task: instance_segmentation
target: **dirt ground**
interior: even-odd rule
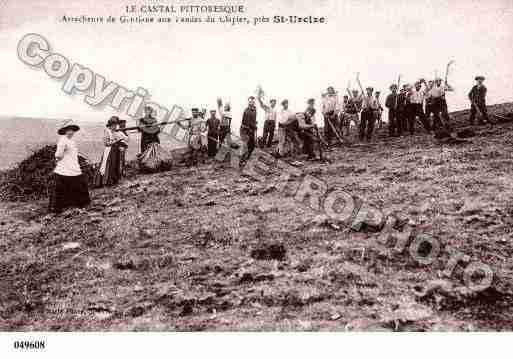
[[[384,211],[394,210],[414,231],[428,234],[440,242],[440,254],[432,264],[423,265],[414,260],[407,252],[384,251],[377,241],[379,232],[370,228],[355,230],[333,222],[318,220],[318,214],[269,184],[277,179],[271,175],[268,182],[256,182],[234,170],[211,162],[196,168],[180,168],[164,173],[138,176],[114,188],[92,190],[93,206],[87,210],[70,210],[59,216],[47,215],[44,202],[0,203],[0,330],[40,330],[63,331],[83,330],[194,331],[259,330],[340,331],[445,331],[513,330],[513,264],[510,258],[513,253],[513,122],[475,128],[475,135],[459,143],[443,143],[424,133],[386,141],[381,135],[374,143],[339,147],[327,153],[330,163],[301,161],[296,168],[326,182],[330,189],[341,189]],[[450,277],[443,272],[453,251],[467,254],[471,260],[485,263],[495,270],[492,286],[482,292],[470,293],[462,289],[464,267],[469,263],[459,263]],[[512,112],[512,104],[493,107],[494,112]],[[468,112],[454,114],[457,124]],[[293,178],[290,185],[302,179]]]

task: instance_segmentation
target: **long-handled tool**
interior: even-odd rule
[[[449,73],[450,67],[454,62],[454,60],[450,60],[447,65],[446,68],[445,76],[444,81],[444,86],[447,86],[448,75]]]
[[[344,144],[344,142],[341,137],[334,125],[332,123],[330,118],[327,118],[327,121],[337,138],[340,143],[340,144]]]
[[[398,102],[399,92],[400,83],[401,79],[401,75],[399,73],[398,77],[397,86],[397,94],[395,98],[395,105],[394,110],[397,111]]]
[[[150,128],[159,126],[163,126],[175,123],[187,122],[191,120],[190,118],[186,119],[182,119],[170,121],[164,121],[162,122],[149,125],[137,126],[128,127],[120,129],[117,129],[117,131],[133,131],[138,130],[144,128]],[[197,124],[202,123],[206,123],[206,120],[199,120],[196,122]]]

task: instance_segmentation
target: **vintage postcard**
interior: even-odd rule
[[[374,332],[431,332],[500,332],[513,330],[513,4],[511,0],[474,1],[470,0],[276,0],[227,2],[132,0],[99,1],[57,0],[0,0],[1,109],[0,114],[0,330],[5,336],[6,352],[50,352],[50,342],[67,342],[59,333],[111,332],[127,344],[145,340],[143,334],[200,332],[296,334],[297,348],[313,339],[304,332],[322,332],[347,342],[351,331],[366,339],[359,348],[368,346]],[[70,338],[87,350],[105,338],[84,335]],[[199,335],[189,346],[207,349]],[[246,349],[261,339],[247,336]],[[152,337],[157,343],[169,337]]]

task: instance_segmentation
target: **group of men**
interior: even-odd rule
[[[431,132],[450,128],[450,120],[445,93],[454,90],[448,83],[440,78],[436,78],[435,80],[426,82],[423,78],[416,82],[413,87],[405,83],[398,93],[398,87],[395,83],[389,87],[391,92],[387,97],[385,104],[388,110],[388,127],[390,136],[399,136],[408,131],[412,136],[415,132],[415,124],[418,119],[426,131]],[[486,102],[486,88],[483,83],[485,79],[484,76],[475,76],[476,85],[472,89],[468,95],[471,104],[470,125],[474,125],[476,114],[479,113],[479,124],[491,123],[487,115]]]
[[[259,88],[257,95],[248,97],[248,104],[243,113],[240,131],[240,137],[243,148],[242,161],[246,160],[250,157],[258,142],[263,148],[272,146],[277,129],[278,146],[274,154],[278,157],[303,154],[309,159],[315,159],[314,146],[316,142],[327,147],[331,146],[334,140],[343,144],[351,135],[352,123],[356,129],[354,135],[361,141],[371,141],[376,125],[381,128],[383,108],[380,101],[380,92],[368,87],[364,90],[358,79],[361,92],[355,89],[347,88],[347,94],[340,99],[338,94],[333,87],[329,87],[322,95],[321,112],[324,122],[324,137],[320,138],[315,121],[315,99],[308,100],[304,111],[296,112],[291,110],[287,99],[282,100],[279,107],[276,99],[271,98],[268,104],[264,100],[264,92]],[[427,82],[422,78],[411,86],[405,83],[399,90],[399,84],[392,84],[384,105],[388,110],[388,135],[392,137],[415,133],[417,121],[428,132],[441,130],[448,127],[450,122],[445,94],[449,91],[453,91],[452,87],[440,78],[436,78]],[[231,144],[230,131],[232,117],[229,104],[224,104],[218,99],[218,109],[210,111],[210,117],[206,119],[207,143],[207,152],[210,157],[214,157],[222,144]],[[477,114],[480,125],[489,122],[486,109],[486,89],[483,76],[477,76],[475,85],[468,95],[471,103],[470,125],[473,125]],[[263,136],[257,142],[257,103],[264,112]],[[192,132],[191,149],[196,150],[201,147],[201,141],[197,140],[199,133]],[[192,109],[193,120],[205,118],[205,110],[201,113],[196,109]],[[219,111],[220,118],[215,117]]]
[[[318,137],[314,123],[315,107],[315,99],[307,100],[308,104],[304,112],[297,113],[290,110],[288,106],[288,100],[282,100],[281,109],[277,109],[277,101],[273,98],[267,105],[263,99],[263,92],[259,91],[258,97],[252,96],[248,97],[248,104],[243,113],[240,130],[240,139],[242,143],[242,161],[247,161],[257,145],[257,102],[264,111],[265,117],[263,132],[263,136],[260,140],[261,147],[272,147],[277,127],[278,147],[275,154],[282,157],[292,153],[297,154],[303,152],[311,159],[315,159],[314,148],[314,140]],[[232,146],[231,131],[231,111],[229,103],[223,104],[222,99],[217,100],[218,110],[210,109],[210,117],[205,119],[206,110],[200,111],[196,108],[191,109],[192,117],[187,121],[190,133],[188,141],[191,156],[195,162],[205,147],[209,157],[215,157],[221,146]],[[202,132],[206,132],[206,136],[202,136]],[[220,119],[216,116],[219,111]],[[206,139],[205,143],[201,139]]]

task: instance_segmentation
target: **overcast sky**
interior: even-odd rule
[[[302,15],[325,16],[328,24],[310,25],[287,25],[233,26],[221,24],[126,25],[120,24],[63,24],[59,19],[63,16],[124,16],[124,5],[141,3],[136,0],[127,2],[80,0],[34,1],[2,0],[0,4],[0,56],[3,68],[0,83],[2,109],[0,115],[60,118],[74,117],[79,121],[104,121],[114,112],[110,109],[96,110],[83,102],[83,94],[67,96],[61,91],[62,82],[50,79],[44,71],[31,68],[20,61],[16,55],[17,42],[27,33],[38,33],[48,39],[53,50],[134,91],[139,86],[148,89],[152,100],[168,107],[178,104],[184,106],[213,107],[217,96],[230,99],[237,122],[249,95],[255,94],[256,85],[261,84],[269,96],[290,99],[292,110],[303,110],[307,97],[317,97],[329,84],[344,92],[349,79],[355,87],[355,72],[360,71],[363,86],[371,85],[386,94],[389,84],[396,81],[399,72],[408,83],[421,77],[432,78],[435,71],[443,75],[448,60],[456,61],[448,80],[457,90],[449,98],[450,109],[467,108],[466,96],[477,74],[486,75],[490,103],[513,101],[513,0],[472,1],[468,0],[430,1],[404,0],[245,1],[246,16]],[[198,1],[193,4],[219,4],[215,2]]]

